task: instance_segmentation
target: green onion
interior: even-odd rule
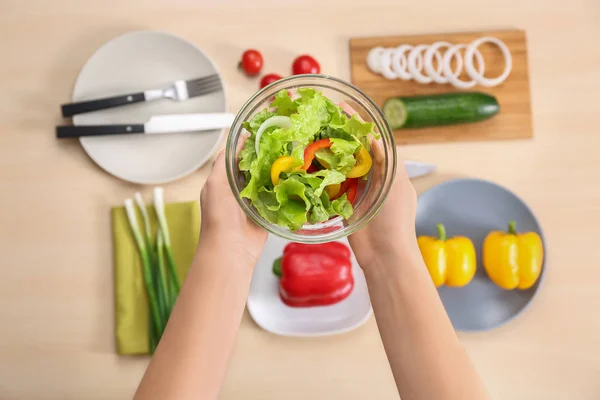
[[[163,188],[155,188],[153,201],[158,223],[155,246],[153,246],[151,225],[147,209],[140,192],[136,192],[134,198],[143,218],[143,236],[138,224],[133,199],[126,199],[125,207],[130,226],[139,252],[142,265],[142,273],[148,298],[149,314],[149,339],[150,355],[154,352],[161,338],[181,287],[176,265],[172,251],[165,210]]]
[[[149,248],[151,248],[151,230],[149,218],[146,207],[140,192],[136,192],[134,196],[135,201],[140,210],[143,219],[146,243]]]
[[[139,228],[134,206],[132,199],[125,199],[125,207],[127,216],[135,241],[139,251],[142,264],[142,273],[146,288],[148,298],[150,313],[150,318],[155,331],[153,337],[150,333],[150,339],[159,337],[162,331],[163,323],[154,284],[151,261],[150,250],[146,245]],[[149,351],[153,352],[152,347]]]
[[[165,327],[168,320],[174,304],[174,300],[169,299],[168,289],[167,284],[167,278],[164,260],[164,241],[162,231],[159,227],[157,234],[157,264],[156,266],[159,273],[160,289],[166,301],[165,303],[164,318],[163,322]]]
[[[161,264],[162,260],[157,252],[156,246],[152,246],[152,238],[150,221],[146,206],[142,196],[140,192],[136,192],[134,197],[135,201],[141,212],[144,223],[146,244],[150,252],[155,289],[161,313],[161,319],[163,323],[163,330],[171,312],[170,301],[167,286],[167,279],[164,270],[164,265],[161,269]],[[157,230],[157,244],[159,233]],[[161,335],[157,337],[160,339]]]
[[[171,247],[170,237],[164,208],[164,190],[160,187],[154,188],[154,205],[161,234],[162,240],[164,240],[164,251],[166,256],[168,272],[170,276],[169,282],[170,298],[170,307],[172,308],[174,304],[181,287],[180,281],[177,272],[176,262],[175,262]]]

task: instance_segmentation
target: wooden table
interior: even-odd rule
[[[257,87],[257,81],[245,78],[234,68],[244,48],[259,47],[266,56],[266,72],[287,73],[292,58],[302,51],[318,57],[325,72],[348,79],[348,37],[366,35],[464,31],[516,27],[528,31],[535,136],[534,140],[409,146],[399,149],[406,158],[434,162],[440,173],[414,182],[420,191],[452,176],[484,177],[511,188],[533,207],[545,230],[549,250],[547,280],[531,308],[515,321],[493,332],[459,335],[496,399],[600,399],[600,261],[594,256],[600,227],[600,115],[597,101],[600,90],[600,4],[594,0],[573,0],[558,4],[540,0],[400,2],[396,0],[346,1],[344,10],[334,1],[219,0],[89,1],[65,0],[0,0],[0,240],[2,252],[0,290],[0,399],[130,399],[149,359],[116,356],[113,334],[113,295],[109,208],[137,190],[151,191],[117,180],[94,165],[77,142],[57,142],[52,128],[59,122],[59,104],[69,99],[78,70],[99,45],[120,34],[137,29],[163,30],[182,36],[203,48],[219,65],[228,84],[231,111],[235,111]],[[322,339],[297,339],[274,336],[263,331],[246,314],[222,393],[222,399],[396,399],[397,395],[374,320],[354,332]],[[209,170],[208,165],[191,176],[166,186],[170,200],[196,199]]]

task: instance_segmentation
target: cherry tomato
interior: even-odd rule
[[[318,62],[312,57],[308,55],[301,55],[295,59],[292,65],[292,71],[294,75],[303,74],[320,74],[320,66]]]
[[[260,52],[253,49],[249,49],[244,52],[240,61],[239,66],[247,75],[252,76],[257,75],[261,71],[263,64],[263,58]]]
[[[260,87],[261,89],[278,80],[282,78],[281,76],[277,74],[272,73],[264,76],[263,77],[260,82]]]

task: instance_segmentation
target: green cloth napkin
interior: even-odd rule
[[[149,325],[147,296],[141,270],[141,264],[139,254],[129,225],[124,207],[114,207],[111,211],[113,236],[114,258],[115,318],[117,352],[122,355],[143,354],[148,354],[149,345],[148,330]],[[166,204],[165,209],[174,257],[176,261],[181,283],[193,259],[198,240],[200,227],[200,216],[198,202],[191,202]],[[147,207],[150,217],[153,235],[157,229],[157,224],[154,207]],[[143,231],[141,214],[136,209],[139,227]]]

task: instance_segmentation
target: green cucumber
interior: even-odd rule
[[[392,129],[409,128],[418,128],[476,122],[490,118],[499,112],[499,105],[496,97],[480,92],[460,92],[435,95],[427,95],[407,97],[397,97],[388,99],[383,106],[383,112]]]

